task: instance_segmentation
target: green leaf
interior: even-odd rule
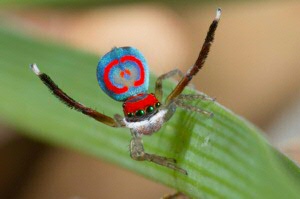
[[[101,91],[96,81],[95,71],[99,57],[64,47],[32,39],[15,32],[0,28],[0,82],[1,86],[0,95],[1,100],[0,107],[1,120],[22,130],[25,135],[49,143],[77,150],[112,162],[154,180],[179,190],[195,198],[270,198],[274,199],[281,198],[299,198],[300,192],[300,175],[299,168],[290,160],[270,146],[262,136],[260,130],[217,103],[198,101],[196,105],[213,112],[215,116],[211,118],[198,114],[177,109],[175,116],[158,132],[151,136],[144,136],[145,151],[160,155],[177,158],[179,166],[189,171],[187,176],[164,167],[147,162],[139,162],[132,160],[129,156],[128,146],[131,138],[128,129],[119,129],[111,128],[68,108],[54,97],[33,73],[29,68],[29,64],[34,62],[39,64],[41,70],[51,76],[58,85],[75,99],[106,114],[111,116],[116,113],[121,114],[122,107],[120,103],[113,101]],[[174,85],[168,82],[164,93],[169,92]],[[153,86],[154,77],[152,76],[151,81]]]

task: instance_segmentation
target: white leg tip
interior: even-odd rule
[[[33,64],[31,64],[30,67],[33,72],[37,75],[40,75],[41,73],[39,69],[35,63]]]
[[[222,12],[221,8],[218,8],[216,12],[216,15],[215,20],[219,21],[219,20],[221,16],[221,12]]]

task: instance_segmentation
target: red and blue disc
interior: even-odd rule
[[[148,89],[149,83],[149,75],[148,66],[144,57],[138,50],[132,47],[121,47],[119,48],[114,48],[100,59],[97,69],[97,79],[100,86],[105,93],[115,100],[120,101],[124,101],[131,96],[136,95],[140,93],[146,93]]]

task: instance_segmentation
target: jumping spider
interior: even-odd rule
[[[135,160],[142,161],[146,160],[175,170],[187,175],[187,171],[177,166],[174,158],[168,158],[144,152],[142,137],[144,135],[150,135],[159,130],[173,115],[178,107],[212,116],[212,113],[208,112],[197,107],[185,104],[185,102],[197,99],[213,100],[201,94],[191,94],[187,95],[181,94],[184,89],[192,79],[203,66],[214,38],[214,34],[218,24],[221,14],[221,9],[217,9],[216,16],[209,28],[208,32],[201,50],[195,64],[184,74],[179,70],[174,70],[162,75],[156,80],[155,93],[148,93],[149,75],[148,67],[144,57],[138,50],[132,47],[126,47],[114,48],[100,59],[97,69],[97,77],[99,85],[105,93],[115,100],[123,102],[123,107],[124,117],[117,114],[113,118],[98,112],[95,110],[85,106],[73,99],[59,88],[48,75],[41,73],[36,64],[32,64],[31,68],[34,72],[50,90],[55,96],[68,106],[111,127],[122,127],[129,128],[132,135],[132,139],[130,143],[130,156]],[[162,81],[176,75],[180,75],[181,79],[173,91],[169,94],[164,102],[161,101],[163,96]]]

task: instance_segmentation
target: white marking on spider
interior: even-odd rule
[[[148,120],[141,121],[137,122],[127,122],[125,118],[123,120],[126,126],[127,127],[134,130],[134,131],[139,133],[141,134],[150,135],[153,133],[158,131],[164,123],[165,121],[165,115],[167,114],[167,110],[163,109],[164,110],[159,110],[159,112],[154,115]]]
[[[39,76],[41,73],[39,69],[35,63],[33,64],[31,64],[30,67],[35,74]]]

